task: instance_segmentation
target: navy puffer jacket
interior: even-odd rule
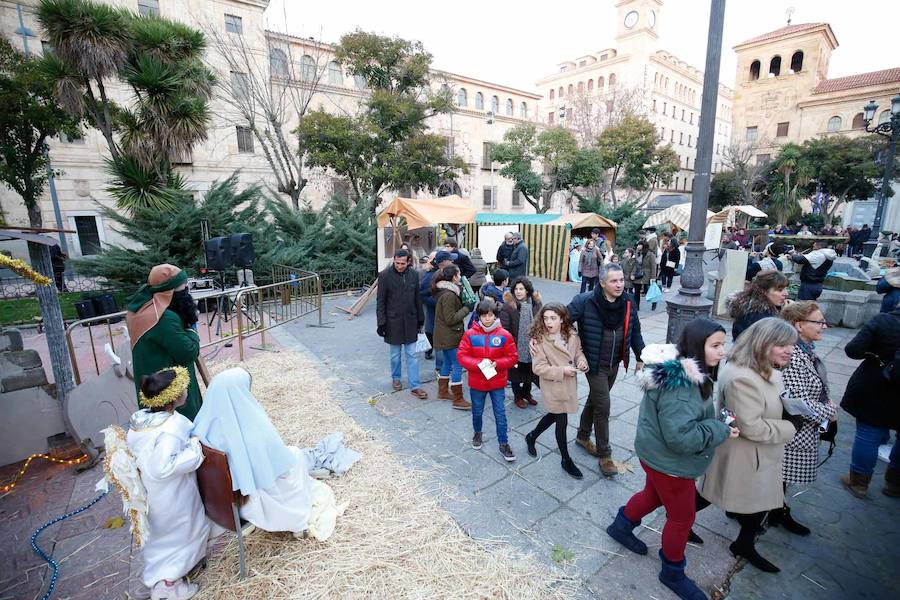
[[[599,372],[599,363],[605,329],[601,312],[609,309],[613,305],[600,295],[604,293],[599,286],[592,291],[576,295],[567,307],[568,312],[573,322],[577,323],[583,350],[588,362],[590,374],[594,375]],[[645,345],[642,337],[639,319],[633,296],[627,292],[623,292],[622,301],[630,304],[630,312],[627,326],[623,333],[623,363],[627,370],[629,363],[629,348],[634,352],[636,360],[640,362],[642,352]],[[625,325],[624,317],[619,327]]]

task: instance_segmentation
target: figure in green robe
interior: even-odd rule
[[[193,420],[200,408],[202,402],[194,364],[199,356],[200,342],[199,335],[190,326],[190,319],[184,308],[172,303],[177,291],[186,294],[187,274],[174,265],[163,264],[153,267],[146,282],[132,298],[127,307],[126,321],[132,345],[132,362],[136,392],[139,398],[141,378],[166,368],[181,366],[186,368],[190,376],[187,401],[176,410],[189,419]],[[194,311],[193,322],[196,322],[196,312]]]

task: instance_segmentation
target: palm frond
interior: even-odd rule
[[[125,62],[130,44],[132,18],[126,11],[87,0],[41,0],[38,10],[39,19],[55,52],[63,62],[79,73],[93,79],[103,79],[116,75]]]
[[[62,108],[72,116],[79,117],[84,114],[85,107],[82,83],[76,74],[56,55],[51,52],[43,56],[38,67],[44,77],[53,83],[54,95]]]
[[[170,187],[167,181],[163,181],[155,170],[149,169],[143,165],[134,157],[127,156],[116,160],[107,160],[107,168],[112,178],[108,183],[106,191],[115,198],[118,207],[133,213],[142,209],[171,210],[187,195],[186,191]]]

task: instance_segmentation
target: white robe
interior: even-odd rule
[[[160,580],[177,580],[185,575],[206,556],[209,525],[199,493],[195,472],[202,462],[203,456],[199,440],[190,436],[192,421],[177,413],[151,413],[145,409],[133,414],[127,437],[128,446],[134,455],[148,497],[150,531],[143,549],[144,562],[143,583],[150,588]]]

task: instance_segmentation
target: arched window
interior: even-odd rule
[[[526,102],[521,102],[520,107],[519,114],[520,118],[524,119],[528,118],[528,107]]]
[[[749,80],[752,81],[758,80],[760,75],[761,64],[759,60],[755,60],[750,64]]]
[[[465,88],[460,88],[457,93],[457,103],[459,107],[467,107],[467,94]]]
[[[654,75],[654,85],[655,87],[658,86],[659,80],[659,75],[660,74],[656,73]]]
[[[277,77],[287,79],[289,78],[289,70],[287,56],[283,50],[275,48],[271,48],[270,51],[270,69],[272,77]]]
[[[851,129],[862,129],[865,127],[865,123],[863,113],[860,112],[855,115],[853,119]]]
[[[491,110],[496,116],[499,112],[499,100],[498,98],[495,94],[491,99]]]
[[[792,55],[791,62],[791,70],[796,73],[800,72],[802,69],[804,56],[803,52],[798,50]]]
[[[664,89],[667,90],[668,90],[669,86],[669,79],[670,78],[666,77],[664,83]]]
[[[578,92],[584,92],[584,82],[580,81],[579,81],[577,85],[577,88]]]
[[[769,69],[769,76],[779,76],[781,67],[781,57],[777,55],[771,59]]]
[[[549,93],[549,99],[551,100],[555,99],[555,90],[553,89],[551,89]]]
[[[603,76],[602,76],[598,78],[597,82],[597,86],[598,90],[602,90],[605,86],[605,80]]]
[[[301,79],[305,81],[313,81],[316,77],[316,67],[314,59],[308,55],[303,55],[301,59]]]
[[[571,84],[569,84],[567,88],[567,95],[571,96],[573,94],[574,90],[574,86]]]
[[[589,91],[593,91],[594,87],[594,81],[593,79],[589,79],[587,83],[587,90]]]
[[[328,65],[328,80],[329,84],[334,85],[343,85],[343,74],[340,66],[336,61],[331,61]]]
[[[611,87],[615,86],[616,82],[616,75],[614,74],[610,74],[609,79],[609,86]]]
[[[366,89],[366,82],[365,78],[361,75],[357,74],[358,75],[354,75],[354,85],[358,90],[362,90]]]
[[[833,116],[828,120],[827,127],[827,132],[836,132],[840,130],[842,125],[842,120],[840,116]]]
[[[475,98],[475,108],[478,110],[484,110],[484,100],[483,95],[481,92],[477,92]]]
[[[506,115],[511,116],[515,115],[514,114],[514,104],[512,99],[508,99],[506,103]]]

